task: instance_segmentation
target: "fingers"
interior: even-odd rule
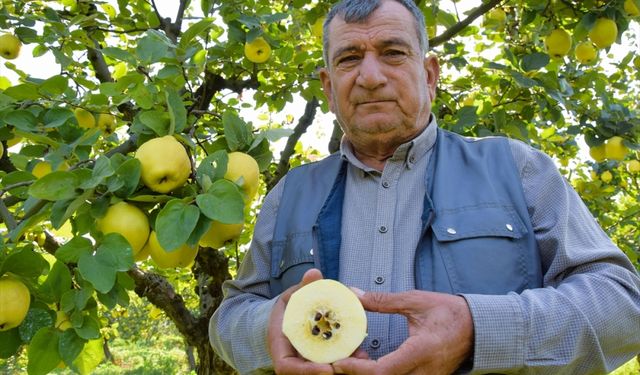
[[[359,296],[361,302],[364,308],[369,311],[385,313],[390,313],[409,314],[417,309],[423,302],[418,294],[411,290],[410,292],[394,293],[368,292]]]
[[[306,361],[298,357],[288,357],[282,359],[276,364],[274,364],[274,370],[276,374],[281,375],[330,375],[334,373],[332,366],[329,364],[319,364]]]
[[[376,361],[371,360],[351,357],[345,359],[337,361],[332,364],[333,370],[335,374],[363,375],[367,375],[382,374],[381,370],[378,365]]]

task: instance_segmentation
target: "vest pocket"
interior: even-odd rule
[[[305,271],[313,267],[314,263],[314,245],[312,231],[289,234],[285,240],[272,242],[272,256],[271,277],[279,280],[283,290],[298,283],[301,279]]]
[[[528,286],[528,273],[525,250],[527,229],[523,222],[512,207],[498,204],[490,203],[471,207],[463,207],[455,209],[438,211],[432,226],[435,239],[433,245],[434,256],[441,258],[453,293],[503,294],[512,291],[521,291]]]

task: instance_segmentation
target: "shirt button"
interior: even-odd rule
[[[385,188],[389,188],[390,187],[390,183],[389,182],[385,180],[385,181],[382,182],[382,186]]]
[[[447,230],[447,234],[448,232],[450,235],[454,235],[458,232],[456,230],[452,228],[448,228]]]
[[[513,230],[513,226],[510,224],[506,224],[506,227],[508,231],[512,232]]]
[[[375,279],[375,283],[378,284],[383,284],[385,282],[385,278],[381,276],[377,276]]]
[[[380,347],[380,341],[377,339],[373,339],[372,341],[371,339],[370,346],[371,348],[376,349]]]
[[[411,163],[415,163],[415,156],[411,155],[409,158],[409,162]]]
[[[382,233],[386,233],[388,230],[389,229],[385,226],[380,226],[379,228],[379,232]]]

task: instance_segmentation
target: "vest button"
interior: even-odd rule
[[[379,232],[382,233],[386,233],[388,230],[389,229],[385,226],[380,226],[379,228]]]
[[[380,341],[377,339],[373,339],[372,341],[371,339],[370,346],[371,348],[376,349],[380,347]]]
[[[375,283],[378,284],[383,284],[385,282],[385,278],[381,276],[377,276],[375,279]]]

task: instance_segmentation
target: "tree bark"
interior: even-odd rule
[[[199,375],[228,375],[237,374],[237,372],[216,355],[212,348],[207,341],[206,345],[200,345],[196,347],[198,355],[198,366],[195,372]]]

